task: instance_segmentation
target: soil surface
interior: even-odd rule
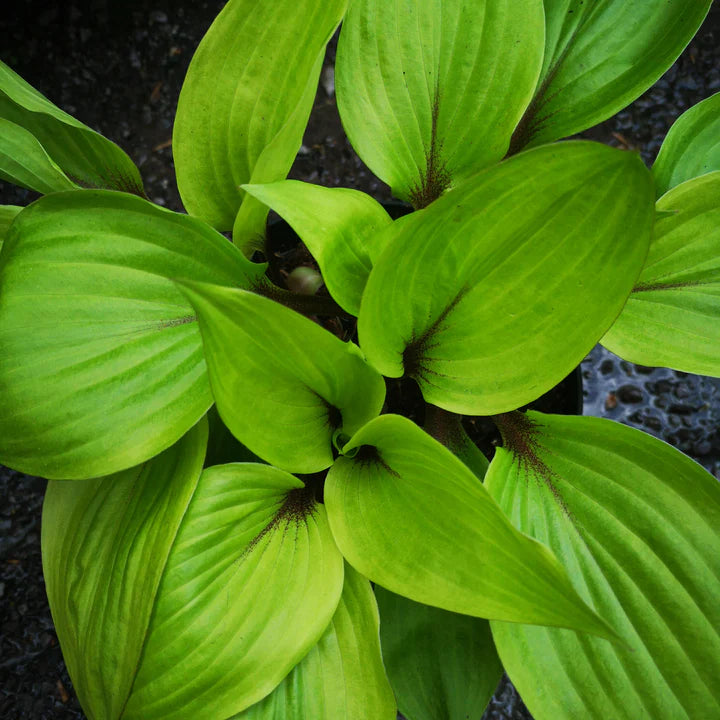
[[[50,3],[31,0],[17,4],[0,19],[0,57],[34,86],[67,111],[120,144],[132,156],[142,173],[151,200],[176,210],[182,210],[174,180],[170,142],[176,99],[193,50],[224,2],[177,3],[166,0],[143,2],[139,0]],[[40,514],[45,481],[0,468],[0,706],[0,717],[10,720],[66,720],[84,718],[63,663],[45,595],[40,560]],[[673,443],[720,476],[720,382],[668,370],[637,367],[597,347],[583,364],[586,414],[610,417],[641,428]],[[688,107],[720,90],[720,5],[716,3],[700,32],[668,74],[628,109],[584,135],[616,146],[636,148],[651,164],[670,125]],[[310,125],[290,176],[329,186],[340,185],[362,189],[382,201],[390,200],[389,189],[375,178],[353,152],[339,124],[332,82],[334,44],[330,45]],[[484,717],[488,720],[527,720],[530,716],[509,682],[504,678]],[[33,193],[0,184],[0,204],[25,204],[35,198]]]

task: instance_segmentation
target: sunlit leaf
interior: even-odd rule
[[[395,196],[422,208],[450,186],[506,155],[511,134],[532,96],[542,62],[544,30],[542,0],[432,0],[389,2],[382,0],[367,0],[351,3],[339,37],[336,71],[338,105],[344,126],[355,149],[373,172],[391,186]]]
[[[665,366],[688,372],[720,376],[720,172],[713,172],[688,181],[672,189],[658,201],[657,208],[669,213],[656,221],[648,258],[639,279],[622,312],[601,341],[607,348],[629,361],[650,366]]]
[[[242,290],[196,283],[183,283],[182,287],[197,313],[203,340],[213,394],[221,417],[227,426],[240,441],[264,460],[292,472],[313,473],[329,467],[333,461],[332,437],[337,430],[350,435],[381,411],[385,394],[383,378],[365,362],[356,345],[343,342],[310,320],[270,299]]]
[[[555,558],[544,546],[515,530],[474,474],[448,450],[407,419],[396,415],[383,415],[364,426],[342,450],[347,456],[338,458],[328,474],[324,494],[331,530],[345,558],[362,574],[386,588],[418,602],[474,616],[572,627],[607,637],[614,637],[608,626],[581,601]]]
[[[617,629],[625,643],[612,644],[570,631],[491,622],[498,652],[507,671],[536,720],[576,720],[580,718],[670,720],[720,717],[720,605],[720,482],[674,448],[646,434],[604,419],[514,414],[500,423],[505,441],[493,460],[486,481],[487,488],[520,529],[547,543],[557,555],[581,596]]]
[[[0,390],[4,410],[0,415],[0,461],[25,472],[46,477],[80,479],[108,474],[140,463],[171,445],[202,417],[212,403],[201,340],[191,305],[170,278],[177,277],[249,286],[263,268],[247,261],[225,238],[200,221],[159,208],[142,199],[123,193],[85,190],[47,195],[27,208],[12,223],[0,257]]]
[[[363,297],[358,327],[360,343],[370,362],[387,377],[409,375],[417,379],[426,401],[459,414],[485,415],[514,409],[541,396],[575,368],[617,317],[643,265],[654,217],[654,192],[651,175],[637,156],[594,143],[570,142],[537,148],[484,171],[418,213],[403,218],[371,272]]]
[[[496,652],[487,620],[450,612],[414,602],[376,586],[375,590],[381,617],[381,640],[385,665],[401,711],[408,720],[480,720],[503,672],[502,666]]]

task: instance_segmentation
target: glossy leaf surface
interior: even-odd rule
[[[108,474],[140,463],[171,445],[201,418],[212,402],[200,336],[191,305],[169,278],[178,277],[248,286],[262,269],[246,260],[227,240],[200,221],[162,209],[132,195],[106,191],[75,191],[45,196],[23,211],[12,224],[0,258],[0,389],[4,407],[0,419],[0,461],[25,472],[51,478],[81,479]]]
[[[515,530],[474,474],[448,450],[407,419],[396,415],[381,415],[358,431],[342,451],[347,454],[358,447],[355,457],[339,457],[328,474],[325,489],[325,501],[332,532],[345,558],[362,574],[386,588],[418,602],[469,615],[572,627],[612,638],[612,631],[580,600],[556,559],[545,547]]]
[[[377,605],[369,582],[346,563],[343,593],[333,619],[318,643],[269,696],[232,720],[299,720],[305,718],[315,720],[396,720],[395,699],[385,674],[378,635],[378,616]]]
[[[418,381],[426,401],[459,414],[487,415],[514,409],[542,395],[575,368],[617,317],[640,271],[647,251],[654,214],[654,193],[651,175],[637,156],[594,143],[571,142],[537,148],[483,172],[418,213],[404,218],[370,274],[363,299],[358,324],[360,343],[370,362],[387,377],[412,376]]]
[[[450,612],[411,601],[377,586],[375,590],[381,617],[381,641],[386,668],[402,714],[409,720],[480,720],[489,701],[502,675],[503,670],[495,648],[487,620]]]
[[[277,212],[295,231],[318,263],[327,287],[333,297],[343,309],[355,315],[359,313],[360,303],[369,272],[383,247],[381,231],[392,223],[391,218],[381,205],[365,193],[345,188],[328,188],[292,180],[287,180],[272,184],[243,186],[247,192]]]
[[[665,366],[688,372],[720,376],[720,172],[713,172],[683,183],[665,194],[657,203],[658,210],[669,213],[656,221],[649,254],[640,277],[621,314],[602,340],[602,344],[625,359],[648,366]]]
[[[717,601],[720,590],[720,483],[679,451],[644,433],[604,419],[527,414],[505,426],[503,448],[498,450],[485,481],[488,489],[519,528],[549,545],[560,559],[583,598],[616,627],[626,644],[611,644],[568,631],[490,622],[503,665],[536,720],[613,717],[619,720],[674,720],[720,716],[720,611]]]
[[[365,362],[356,346],[343,342],[310,320],[270,299],[243,290],[195,283],[183,283],[183,288],[198,314],[213,393],[220,415],[227,426],[240,441],[264,460],[292,472],[314,473],[332,465],[332,435],[340,427],[348,436],[381,411],[385,394],[383,378]]]
[[[655,179],[658,196],[686,181],[713,171],[720,171],[720,92],[692,107],[680,116],[670,129],[652,169]]]
[[[50,158],[72,182],[85,187],[115,189],[144,196],[142,181],[138,170],[125,152],[112,142],[61,110],[26,82],[6,65],[0,61],[0,118],[20,126],[31,133]],[[26,162],[22,157],[15,157],[15,161]],[[37,156],[39,151],[35,147],[33,153]],[[51,172],[46,165],[45,172]]]
[[[506,155],[511,134],[532,96],[542,62],[544,26],[542,0],[432,0],[389,2],[382,0],[365,0],[351,3],[339,38],[336,71],[338,105],[345,129],[355,149],[374,173],[391,186],[394,195],[421,208],[450,186]]]
[[[596,2],[585,0],[544,0],[546,23],[545,55],[542,72],[533,100],[514,135],[511,150],[517,151],[528,145],[539,145],[580,132],[610,117],[641,95],[669,68],[698,30],[713,0],[645,0],[638,2],[607,0]]]
[[[95,720],[113,720],[121,717],[132,687],[169,552],[200,476],[207,437],[207,425],[202,421],[171,448],[147,463],[109,477],[82,482],[53,481],[49,483],[43,506],[42,531],[43,572],[54,623],[74,688],[87,715]]]
[[[220,230],[231,230],[243,198],[239,185],[250,182],[267,182],[284,178],[299,148],[312,103],[320,69],[319,60],[329,39],[344,13],[347,0],[277,0],[271,3],[252,0],[230,0],[213,23],[194,55],[180,95],[173,135],[173,151],[181,197],[189,213],[200,217]],[[263,177],[252,177],[259,166]]]

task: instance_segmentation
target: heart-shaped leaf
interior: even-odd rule
[[[602,340],[602,344],[613,352],[630,361],[649,366],[667,366],[681,371],[720,376],[720,172],[713,172],[680,184],[664,195],[657,203],[658,210],[667,214],[657,219],[647,260],[635,287],[620,315]]]
[[[491,621],[494,638],[503,664],[536,720],[574,720],[588,718],[668,720],[720,717],[720,605],[720,483],[679,451],[644,433],[604,419],[514,413],[500,422],[504,441],[491,464],[486,481],[487,488],[520,529],[547,543],[555,552],[585,601],[611,622],[625,640],[625,645],[611,644],[572,632]]]
[[[293,472],[314,473],[329,467],[333,462],[332,437],[337,430],[350,435],[380,412],[384,401],[385,387],[382,377],[365,362],[356,345],[342,341],[310,320],[270,299],[243,290],[198,283],[183,283],[182,287],[197,313],[203,340],[213,394],[221,417],[237,439],[266,461]]]
[[[115,144],[58,108],[0,61],[0,115],[4,139],[0,145],[3,154],[8,154],[14,139],[13,160],[21,164],[33,163],[35,172],[42,170],[43,177],[40,186],[32,185],[32,189],[46,193],[47,183],[52,177],[53,190],[69,189],[74,183],[86,187],[114,189],[144,196],[142,181],[138,170],[128,156]],[[8,122],[23,128],[36,139],[36,143],[31,143],[27,136],[11,130]],[[22,179],[4,175],[15,183]],[[44,159],[40,149],[46,154],[50,162]],[[63,174],[69,179],[64,186]]]
[[[135,465],[169,447],[203,416],[212,403],[200,337],[191,304],[169,278],[176,277],[250,286],[263,268],[253,264],[218,233],[200,221],[161,208],[134,196],[116,192],[87,190],[47,195],[27,208],[12,223],[0,257],[0,391],[4,403],[0,419],[0,461],[22,471],[47,477],[81,479],[108,474]]]
[[[375,591],[381,618],[381,641],[385,665],[402,714],[409,720],[480,720],[489,701],[502,675],[503,669],[494,646],[488,621],[482,619],[450,612],[415,602],[376,586]]]
[[[508,149],[511,134],[532,96],[543,59],[543,10],[541,0],[407,0],[388,2],[384,0],[365,0],[351,3],[340,34],[336,70],[338,105],[345,129],[355,149],[374,173],[392,187],[393,195],[423,208],[450,186],[503,157]]]
[[[665,139],[652,169],[655,179],[658,196],[689,179],[714,171],[720,171],[720,92],[694,106],[680,116],[673,125]]]
[[[570,142],[535,149],[488,169],[442,197],[420,213],[403,218],[371,272],[362,301],[359,323],[360,343],[370,362],[387,377],[412,376],[417,380],[427,402],[459,414],[486,415],[514,409],[541,396],[575,368],[617,317],[640,271],[647,252],[654,215],[654,192],[651,175],[637,156],[594,143]]]
[[[332,532],[344,557],[362,574],[386,588],[418,602],[473,616],[569,627],[613,638],[613,631],[581,601],[555,558],[544,546],[515,530],[476,476],[447,449],[406,418],[395,415],[383,415],[363,426],[342,449],[347,456],[338,458],[328,474],[324,496]]]

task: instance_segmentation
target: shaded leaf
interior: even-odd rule
[[[517,415],[501,423],[505,445],[497,451],[485,481],[489,491],[520,529],[547,543],[556,553],[582,597],[616,628],[626,643],[613,645],[570,631],[490,622],[502,663],[536,720],[556,720],[611,717],[620,720],[678,720],[720,716],[720,611],[717,601],[720,591],[720,483],[703,469],[674,448],[642,432],[603,419],[530,414]]]
[[[23,208],[21,206],[9,205],[0,205],[0,251],[2,248],[5,237],[14,219]]]

